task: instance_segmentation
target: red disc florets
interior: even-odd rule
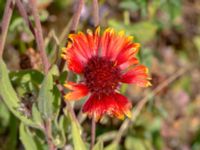
[[[120,70],[114,63],[114,62],[109,60],[106,58],[95,56],[96,57],[92,57],[88,62],[85,68],[84,69],[84,73],[85,81],[87,86],[91,92],[98,95],[99,96],[108,95],[112,93],[117,87],[120,80],[121,75]]]

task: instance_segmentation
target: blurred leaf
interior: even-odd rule
[[[86,146],[82,139],[81,135],[81,131],[80,126],[77,122],[77,121],[72,119],[72,117],[70,117],[71,119],[72,134],[73,143],[74,147],[74,150],[86,150]]]
[[[142,139],[137,138],[129,136],[127,138],[126,136],[125,142],[125,146],[127,150],[149,150],[151,149],[146,149],[144,144],[142,140]]]
[[[174,82],[173,88],[178,89],[182,89],[188,92],[192,91],[191,90],[191,77],[189,76],[185,76],[180,79],[175,83]]]
[[[23,23],[24,25],[24,21],[22,17],[18,18],[15,18],[12,22],[9,28],[10,31],[13,32],[15,31],[17,27],[22,25]]]
[[[144,21],[129,25],[125,25],[120,22],[118,22],[114,20],[110,20],[109,23],[110,26],[118,30],[126,29],[127,33],[136,37],[139,42],[144,43],[145,43],[151,40],[155,37],[157,29],[158,28],[157,25],[152,22],[148,21]]]
[[[2,59],[0,59],[0,83],[1,87],[0,90],[0,94],[3,100],[11,112],[23,122],[28,125],[35,127],[37,127],[37,125],[30,119],[29,119],[25,116],[21,114],[22,113],[16,110],[19,108],[20,108],[20,101],[17,96],[10,82],[8,74],[8,71],[5,64],[4,63]]]
[[[103,143],[102,139],[99,139],[99,140],[95,145],[93,150],[103,150]]]
[[[121,3],[120,1],[119,7],[125,9],[125,10],[129,10],[133,12],[138,10],[139,8],[138,4],[134,1],[122,1]]]
[[[181,0],[169,0],[165,1],[163,4],[162,2],[161,9],[167,13],[165,14],[169,14],[170,20],[172,22],[178,17],[181,15]]]
[[[30,130],[29,132],[27,127],[24,127],[26,126],[22,123],[21,122],[19,131],[20,133],[20,139],[22,142],[26,150],[38,150],[37,146],[32,135],[31,136]]]
[[[118,144],[114,142],[114,143],[109,144],[111,145],[106,146],[104,150],[119,150],[120,148],[119,149],[119,144]]]
[[[9,126],[9,131],[7,137],[7,139],[3,142],[5,142],[3,148],[5,150],[9,150],[7,149],[12,150],[16,150],[18,138],[18,122],[17,118],[13,115],[11,114]]]
[[[120,93],[125,94],[126,90],[127,90],[128,86],[127,84],[122,84],[120,89]]]
[[[155,16],[158,9],[160,8],[161,2],[160,0],[156,0],[152,1],[152,2],[148,4],[148,9],[150,18],[157,17]]]
[[[194,38],[194,43],[198,50],[199,57],[200,55],[200,36]]]
[[[46,21],[49,15],[49,12],[47,10],[44,10],[40,11],[40,19],[42,22]]]
[[[55,144],[58,148],[63,148],[65,146],[66,140],[65,134],[67,126],[68,126],[68,122],[66,117],[62,115],[59,120],[59,124],[58,125],[56,121],[54,121],[55,127],[56,129],[53,131],[56,133],[52,134],[55,136],[53,136],[53,140]]]
[[[153,23],[148,21],[142,21],[144,22],[140,22],[133,25],[128,26],[128,33],[129,31],[131,35],[136,36],[139,42],[141,42],[145,43],[153,39],[155,36],[157,30],[157,26]]]
[[[150,130],[152,132],[159,131],[161,128],[162,123],[161,125],[162,121],[161,118],[158,117],[156,118],[152,121],[151,125],[149,125],[147,126],[148,130]]]
[[[39,92],[39,95],[37,100],[38,104],[39,112],[40,110],[43,119],[48,119],[54,117],[53,114],[53,108],[54,98],[55,98],[53,94],[53,84],[54,86],[53,79],[53,75],[57,75],[59,74],[58,72],[58,68],[55,66],[54,65],[50,71],[49,71],[47,75],[44,79],[42,83],[41,88]]]
[[[1,100],[0,98],[0,121],[1,119],[0,124],[0,134],[5,131],[6,127],[9,125],[10,119],[10,113],[6,106],[5,105]]]
[[[143,64],[149,68],[151,68],[153,56],[153,50],[152,50],[148,48],[144,48],[140,51],[139,51],[141,55],[141,59]]]

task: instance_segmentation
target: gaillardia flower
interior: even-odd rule
[[[116,33],[113,29],[109,28],[104,31],[103,35],[100,35],[100,28],[97,28],[95,32],[88,30],[86,34],[80,32],[77,34],[69,34],[69,42],[67,47],[63,49],[62,57],[67,60],[68,68],[75,73],[80,75],[82,79],[79,83],[67,82],[64,86],[72,91],[65,95],[65,100],[79,100],[85,96],[89,94],[89,99],[85,103],[83,107],[83,112],[87,114],[90,117],[95,117],[96,120],[99,120],[103,115],[107,114],[123,120],[125,114],[129,118],[131,114],[130,110],[132,106],[126,97],[120,94],[118,90],[120,83],[132,83],[142,87],[146,87],[151,85],[149,81],[148,74],[148,70],[146,66],[140,65],[136,55],[140,46],[138,43],[132,42],[133,38],[130,36],[126,37],[123,31]]]

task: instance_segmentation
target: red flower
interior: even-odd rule
[[[63,49],[63,58],[67,60],[69,69],[78,74],[83,78],[80,83],[66,82],[65,87],[73,91],[68,93],[67,93],[65,97],[66,100],[78,100],[87,95],[90,94],[89,98],[86,102],[83,107],[83,112],[87,113],[88,117],[95,117],[96,120],[98,120],[105,114],[107,114],[122,119],[124,118],[124,114],[129,117],[131,116],[130,110],[132,106],[125,96],[119,94],[117,90],[120,86],[120,82],[125,83],[133,83],[139,86],[144,87],[151,85],[149,81],[148,74],[148,70],[144,65],[139,65],[138,59],[135,57],[138,51],[140,44],[132,42],[132,36],[125,36],[123,31],[118,33],[114,32],[114,29],[108,28],[101,37],[100,33],[100,29],[98,27],[94,33],[90,30],[88,30],[86,35],[81,32],[77,34],[69,34],[70,41],[67,47]]]

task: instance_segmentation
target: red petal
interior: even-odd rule
[[[107,54],[109,50],[109,45],[111,45],[110,42],[111,44],[111,40],[113,40],[114,34],[115,34],[113,29],[109,28],[105,30],[102,37],[100,47],[101,45],[101,56],[103,57],[107,57]]]
[[[78,73],[78,74],[83,72],[84,67],[83,64],[84,63],[81,63],[79,59],[78,59],[74,56],[70,56],[72,57],[69,57],[67,61],[68,61],[68,68],[74,72]]]
[[[100,40],[100,28],[98,27],[94,33],[90,30],[87,31],[88,35],[87,33],[87,38],[88,42],[91,52],[92,55],[94,56],[98,55],[99,46]]]
[[[123,48],[119,54],[116,59],[117,63],[117,65],[121,65],[121,64],[125,63],[131,59],[134,58],[138,51],[140,46],[140,44],[136,43],[128,43],[130,44],[126,44],[124,48]]]
[[[138,66],[136,66],[136,67],[130,70],[122,76],[122,78],[121,82],[127,83],[131,83],[136,84],[139,86],[144,87],[150,86],[152,84],[149,81],[148,72],[148,68],[142,65]]]
[[[65,95],[65,99],[68,100],[78,100],[82,98],[87,95],[89,91],[86,85],[82,84],[78,84],[73,82],[67,82],[64,86],[69,89],[73,91],[71,92],[70,92]]]
[[[77,73],[82,73],[84,67],[83,63],[84,64],[83,62],[87,60],[82,56],[80,54],[76,54],[74,50],[73,52],[72,43],[69,42],[67,48],[62,48],[62,57],[67,61],[69,69]]]
[[[102,96],[101,98],[96,95],[92,95],[86,102],[83,107],[83,112],[88,114],[87,115],[90,117],[95,117],[95,120],[98,121],[102,116],[106,114],[117,117],[117,118],[122,119],[124,118],[124,114],[125,114],[130,117],[130,113],[129,109],[131,108],[131,105],[125,97],[119,94],[115,93],[109,96]]]
[[[114,95],[116,103],[117,101],[118,106],[120,109],[121,110],[122,110],[124,114],[130,118],[131,117],[131,113],[130,110],[132,106],[132,105],[125,96],[122,95],[118,93],[115,93]]]
[[[120,65],[119,66],[121,70],[123,70],[127,68],[132,65],[135,65],[139,63],[138,59],[135,57],[131,58],[129,60],[124,63]]]

